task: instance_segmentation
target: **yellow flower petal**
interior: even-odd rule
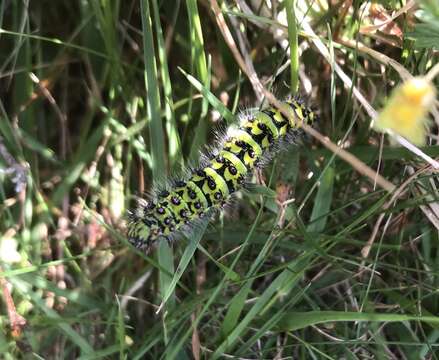
[[[379,115],[374,124],[374,128],[379,131],[384,132],[390,130],[406,138],[413,143],[420,146],[425,144],[425,139],[428,128],[428,113],[433,106],[436,95],[436,91],[432,84],[423,77],[416,77],[405,82],[394,90],[386,105]]]

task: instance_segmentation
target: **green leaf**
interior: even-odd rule
[[[414,40],[414,44],[415,48],[421,49],[423,48],[430,49],[432,48],[439,49],[439,23],[428,22],[430,23],[425,23],[417,24],[412,32],[408,32],[406,35],[408,38]]]

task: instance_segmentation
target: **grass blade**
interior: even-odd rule
[[[393,322],[416,321],[424,322],[430,324],[439,324],[439,317],[435,316],[417,316],[401,314],[377,313],[344,312],[340,311],[312,311],[308,312],[288,312],[278,326],[281,331],[293,331],[322,323],[335,322]]]

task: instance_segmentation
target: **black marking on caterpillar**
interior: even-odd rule
[[[297,99],[292,99],[284,102],[283,106],[288,107],[296,114],[288,119],[278,110],[273,107],[242,116],[238,126],[232,126],[227,129],[215,147],[201,156],[198,167],[191,169],[180,179],[172,181],[168,187],[153,194],[149,200],[140,200],[136,209],[129,212],[128,239],[137,248],[147,251],[155,247],[161,239],[173,240],[180,234],[190,234],[192,230],[207,219],[216,211],[224,207],[235,192],[243,188],[253,169],[262,167],[278,152],[288,144],[294,143],[296,137],[301,133],[300,124],[304,123],[313,124],[316,119],[316,114],[301,101]]]

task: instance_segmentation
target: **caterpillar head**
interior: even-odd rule
[[[157,240],[161,235],[162,231],[156,219],[150,216],[149,206],[146,202],[138,205],[136,209],[128,214],[129,223],[128,226],[128,241],[135,247],[148,253],[155,245]]]

